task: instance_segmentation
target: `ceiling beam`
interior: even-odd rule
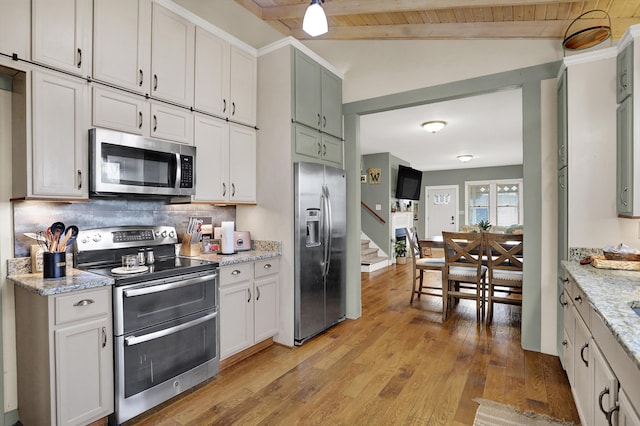
[[[335,16],[357,14],[369,14],[403,12],[463,8],[473,8],[540,5],[545,4],[574,3],[582,0],[480,0],[433,0],[429,1],[421,0],[376,0],[354,1],[326,0],[323,7],[327,16]],[[300,18],[305,14],[308,3],[294,5],[262,7],[261,18],[265,20],[282,20]],[[246,6],[247,0],[236,0],[237,2]]]

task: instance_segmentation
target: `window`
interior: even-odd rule
[[[497,226],[509,226],[517,224],[522,224],[522,185],[522,179],[515,179],[511,180],[479,181],[471,181],[465,182],[466,202],[465,220],[467,225],[474,225],[483,220],[488,221]]]

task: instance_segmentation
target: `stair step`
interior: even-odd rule
[[[388,261],[389,258],[385,256],[378,256],[369,258],[363,259],[361,259],[361,265],[371,265],[376,263]]]
[[[376,248],[364,248],[366,249],[361,249],[361,257],[369,257],[373,255],[377,255],[378,251],[378,249]]]
[[[368,247],[370,242],[370,240],[361,239],[361,246],[366,247]]]

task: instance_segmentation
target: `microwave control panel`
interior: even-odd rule
[[[185,155],[180,156],[181,177],[180,188],[193,188],[193,170],[194,166],[193,165],[194,157]]]

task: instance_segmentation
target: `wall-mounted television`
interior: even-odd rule
[[[418,200],[420,199],[422,172],[407,166],[399,165],[395,197],[399,199]]]

